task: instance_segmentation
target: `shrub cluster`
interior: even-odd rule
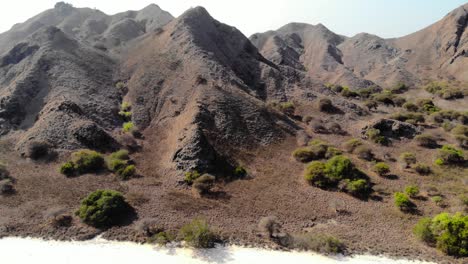
[[[426,175],[430,174],[432,170],[431,170],[430,166],[421,163],[417,163],[416,165],[415,163],[414,169],[418,174],[422,175]]]
[[[435,246],[436,248],[449,255],[460,257],[468,257],[468,216],[461,213],[457,213],[452,215],[447,213],[442,213],[432,218],[422,218],[413,229],[413,232],[417,238],[431,246]]]
[[[348,157],[340,155],[333,157],[326,162],[314,161],[307,165],[304,175],[305,180],[311,184],[320,188],[333,188],[339,185],[341,186],[343,190],[347,191],[354,195],[365,195],[369,190],[369,184],[364,177],[363,173],[356,169]]]
[[[185,173],[184,181],[188,184],[192,184],[194,180],[195,180],[201,176],[201,175],[197,170],[193,170]]]
[[[82,202],[77,214],[84,223],[98,228],[111,226],[119,223],[126,214],[130,212],[131,208],[125,200],[124,196],[119,192],[111,190],[97,190],[86,197]]]
[[[122,118],[123,120],[127,121],[131,120],[132,115],[131,108],[131,104],[127,102],[123,102],[120,109],[119,114]]]
[[[105,161],[103,155],[95,151],[91,150],[81,150],[76,152],[72,153],[72,160],[65,163],[61,165],[60,170],[61,173],[67,176],[79,175],[89,173],[95,173],[99,171],[104,168]]]
[[[468,126],[466,125],[457,124],[451,131],[451,132],[455,137],[459,144],[462,148],[468,148]]]
[[[215,243],[218,239],[216,235],[210,228],[208,224],[204,220],[200,219],[196,219],[191,222],[185,225],[180,229],[179,234],[180,238],[184,241],[190,246],[197,248],[213,248],[215,245]]]
[[[130,159],[129,154],[127,150],[119,150],[119,151],[112,153],[107,159],[107,166],[109,170],[115,173],[122,180],[127,180],[135,174],[136,170],[136,166],[132,164],[128,164],[130,163]]]
[[[420,99],[417,101],[417,105],[421,111],[425,112],[429,114],[434,113],[440,111],[440,108],[437,107],[431,99]]]
[[[318,140],[313,140],[309,142],[308,147],[302,147],[297,149],[293,152],[293,156],[297,161],[305,163],[315,160],[319,160],[341,154],[341,151],[333,147],[322,141]]]
[[[391,114],[391,118],[396,120],[413,124],[422,123],[426,122],[425,121],[425,119],[423,115],[419,113],[415,113],[409,112],[403,113],[399,112],[392,115]]]
[[[451,86],[448,83],[444,82],[438,82],[434,81],[432,82],[431,82],[425,86],[425,90],[442,98],[447,100],[463,98],[464,94],[462,90]]]
[[[366,132],[366,134],[367,138],[368,138],[375,143],[383,145],[387,145],[389,142],[387,138],[385,136],[381,135],[381,131],[379,129],[373,128],[369,128]]]
[[[463,163],[465,159],[464,160],[464,155],[463,151],[449,145],[444,145],[440,150],[439,148],[438,157],[435,161],[436,165],[455,165]]]
[[[404,168],[410,168],[413,163],[414,165],[417,161],[416,156],[414,153],[408,152],[403,152],[400,156],[400,160]]]
[[[419,194],[419,187],[414,185],[410,185],[405,188],[405,192],[409,197],[414,198],[418,196]]]
[[[344,143],[344,148],[347,152],[352,153],[353,153],[356,148],[362,145],[363,145],[363,143],[362,141],[358,139],[352,138]]]
[[[461,123],[462,124],[468,124],[468,112],[460,112],[452,110],[443,110],[438,112],[430,114],[433,121],[439,124],[441,124],[445,121],[457,121]]]
[[[215,176],[208,174],[203,174],[203,175],[199,177],[194,180],[192,186],[192,190],[199,195],[203,195],[209,193],[213,187],[216,179]]]

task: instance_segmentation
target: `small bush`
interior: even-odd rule
[[[430,148],[434,148],[438,146],[437,140],[433,136],[426,134],[416,135],[415,139],[418,145],[423,147]]]
[[[206,221],[200,219],[196,219],[191,222],[185,225],[180,229],[179,234],[180,238],[184,241],[190,246],[197,248],[213,248],[217,239],[216,235],[214,233],[210,228]]]
[[[280,233],[281,224],[279,222],[276,216],[268,216],[266,217],[262,217],[259,222],[258,224],[258,228],[260,232],[268,236],[269,238],[276,237],[276,235]]]
[[[127,160],[129,159],[129,152],[126,150],[118,150],[120,151],[113,152],[109,157],[110,159],[114,159]]]
[[[357,97],[360,95],[357,92],[353,91],[348,87],[344,86],[340,93],[343,96],[348,98],[351,97]]]
[[[346,179],[345,182],[345,190],[355,196],[364,196],[368,194],[369,190],[369,185],[367,181],[363,179],[352,180]]]
[[[403,104],[403,108],[408,111],[411,112],[417,112],[419,111],[419,107],[415,104],[410,102],[405,102],[407,103]]]
[[[388,141],[385,137],[381,135],[381,131],[379,129],[373,128],[371,128],[366,131],[366,136],[372,141],[379,144],[386,145]]]
[[[130,111],[119,111],[118,115],[119,113],[119,117],[120,115],[123,119],[124,120],[131,120],[132,116],[132,112]]]
[[[325,175],[325,163],[317,161],[312,161],[306,168],[304,176],[305,180],[312,184],[312,185],[320,187],[324,187],[328,185],[329,184],[328,180]]]
[[[429,175],[431,173],[431,169],[430,166],[424,164],[418,163],[414,166],[415,171],[419,174],[422,175]]]
[[[297,149],[293,152],[293,156],[296,160],[296,161],[305,163],[313,160],[316,158],[314,152],[308,147],[302,147]]]
[[[409,197],[414,198],[418,196],[419,194],[419,188],[418,186],[410,185],[405,188],[405,192]]]
[[[98,190],[88,195],[84,200],[83,199],[77,214],[82,220],[86,224],[96,227],[105,227],[114,225],[121,221],[123,216],[130,211],[130,207],[125,200],[124,196],[119,192],[111,190]]]
[[[123,180],[127,180],[133,176],[134,176],[136,172],[136,168],[135,165],[127,165],[129,166],[125,166],[125,167],[118,170],[117,169],[117,174],[120,179]]]
[[[435,204],[439,206],[442,205],[443,201],[443,198],[441,196],[437,195],[432,197],[431,198],[431,199]]]
[[[126,133],[133,132],[135,130],[135,126],[133,122],[127,122],[123,124],[123,131]]]
[[[335,108],[333,105],[331,100],[327,98],[321,98],[318,103],[318,107],[321,112],[332,112],[336,109]]]
[[[390,171],[390,166],[383,162],[379,162],[375,164],[373,168],[375,172],[381,176],[383,176],[389,173]]]
[[[411,165],[416,163],[417,162],[416,155],[413,153],[409,152],[405,152],[400,155],[400,160],[405,168],[409,168]]]
[[[193,191],[200,195],[203,195],[210,192],[214,185],[216,178],[213,176],[209,174],[204,174],[193,181],[192,188]]]
[[[119,90],[124,90],[126,87],[125,83],[121,81],[120,81],[116,83],[115,87]]]
[[[394,94],[400,94],[405,92],[408,91],[409,87],[405,83],[399,82],[399,83],[392,87],[391,89],[391,93]]]
[[[421,240],[432,246],[436,245],[436,248],[449,255],[460,257],[468,257],[468,216],[461,213],[457,213],[453,215],[446,213],[442,213],[431,219],[425,218],[420,220],[413,230],[414,234]]]
[[[440,111],[440,109],[436,106],[435,105],[431,99],[421,99],[417,101],[417,105],[425,112],[429,114],[434,113]]]
[[[75,169],[77,173],[81,174],[98,172],[100,170],[104,167],[105,161],[102,155],[102,154],[99,153],[95,151],[89,150],[83,150],[72,153],[72,161],[74,165],[74,169]]]
[[[374,94],[372,97],[372,99],[378,102],[385,104],[387,106],[395,106],[395,102],[393,100],[393,96],[390,94],[381,93],[379,94]]]
[[[347,152],[352,153],[353,153],[356,148],[362,145],[363,145],[362,141],[358,139],[353,138],[344,143],[344,147]]]
[[[408,122],[408,120],[412,120],[413,123],[424,123],[425,121],[425,119],[423,115],[419,113],[414,113],[408,112],[406,113],[396,113],[392,115],[391,114],[391,118],[396,120],[404,122]]]
[[[335,237],[318,234],[306,234],[302,235],[296,236],[293,239],[293,248],[297,248],[305,250],[310,250],[324,254],[336,254],[343,253],[345,249],[345,244]]]
[[[394,202],[395,204],[400,210],[405,211],[406,211],[414,207],[414,205],[410,200],[406,194],[400,192],[396,192],[394,195]]]
[[[374,155],[372,151],[369,147],[365,146],[360,146],[356,148],[354,152],[359,158],[365,160],[370,161],[374,159]]]
[[[60,170],[59,169],[60,173],[61,173],[67,176],[71,176],[74,175],[75,171],[75,166],[73,162],[69,161],[61,165]]]
[[[327,158],[328,159],[342,154],[342,151],[334,147],[328,147],[325,154],[325,158]]]
[[[328,131],[333,134],[340,135],[345,134],[345,132],[343,131],[341,126],[337,123],[334,122],[329,125]]]
[[[413,229],[413,233],[417,238],[426,243],[431,244],[435,242],[435,239],[430,228],[432,221],[430,218],[426,217],[419,220],[419,221],[415,226]]]
[[[175,240],[175,235],[172,234],[172,233],[164,231],[162,231],[155,234],[150,238],[148,240],[149,243],[155,243],[161,246],[163,246],[169,243],[174,240]]]
[[[51,154],[51,148],[52,146],[46,142],[40,141],[32,141],[27,145],[26,156],[32,159],[33,160],[37,160],[45,158],[48,158]]]
[[[185,174],[184,181],[188,184],[192,184],[194,180],[201,176],[201,175],[198,171],[194,170],[192,171],[186,172]]]
[[[444,145],[439,151],[438,156],[438,160],[436,160],[436,163],[443,163],[437,165],[445,165],[458,164],[463,162],[464,160],[464,152],[452,146],[448,145]]]
[[[364,106],[370,111],[373,109],[377,110],[378,106],[378,103],[376,101],[372,100],[367,100],[364,102]]]
[[[354,167],[350,159],[344,156],[336,156],[328,160],[325,164],[325,168],[324,172],[328,179],[329,179],[333,182],[338,182],[341,180],[354,174]]]
[[[131,104],[128,102],[123,102],[121,105],[121,106],[120,110],[123,111],[129,111],[131,108]]]
[[[116,172],[120,170],[122,170],[126,167],[128,163],[126,160],[118,159],[109,159],[107,163],[107,166],[110,171]]]

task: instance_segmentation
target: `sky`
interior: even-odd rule
[[[129,10],[139,10],[151,3],[155,3],[174,16],[178,16],[191,7],[204,6],[213,17],[222,22],[236,27],[248,36],[254,33],[277,29],[290,22],[302,22],[312,24],[321,23],[336,33],[349,36],[364,32],[387,38],[403,36],[421,29],[439,20],[452,10],[463,4],[468,0],[234,0],[230,1],[224,0],[67,0],[76,7],[87,7],[96,8],[108,14],[112,14]],[[0,0],[0,32],[8,31],[15,23],[23,22],[29,18],[47,9],[52,8],[58,0]]]

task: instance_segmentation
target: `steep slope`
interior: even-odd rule
[[[17,147],[21,149],[31,140],[44,141],[58,148],[72,148],[87,147],[99,149],[113,147],[115,143],[105,130],[109,131],[118,124],[117,112],[119,103],[119,96],[113,85],[112,79],[115,62],[100,51],[82,45],[78,42],[67,37],[60,29],[53,27],[47,27],[36,32],[24,42],[17,45],[0,59],[0,103],[1,109],[0,134],[17,131],[18,137]]]
[[[153,4],[139,11],[129,11],[111,16],[109,16],[98,10],[87,8],[75,8],[69,4],[61,2],[55,5],[55,8],[48,10],[34,17],[23,23],[14,25],[10,31],[0,34],[0,55],[10,49],[17,43],[21,41],[39,29],[49,26],[54,26],[60,29],[69,36],[96,46],[102,49],[111,49],[124,44],[128,41],[142,35],[146,32],[154,31],[167,23],[173,19],[172,15]]]
[[[264,85],[260,78],[260,65],[275,66],[270,62],[265,60],[247,38],[234,28],[223,24],[213,19],[204,8],[198,7],[191,9],[163,28],[162,32],[152,34],[125,55],[122,67],[122,78],[127,80],[129,91],[128,98],[132,102],[135,122],[140,128],[145,129],[152,149],[158,153],[150,156],[162,156],[161,160],[171,167],[171,160],[175,161],[178,168],[183,170],[196,169],[203,171],[209,171],[217,167],[215,163],[224,162],[229,150],[238,149],[270,143],[283,137],[285,132],[294,130],[294,125],[285,117],[269,112],[263,101]],[[236,161],[229,161],[234,166]]]

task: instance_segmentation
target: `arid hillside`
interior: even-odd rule
[[[384,39],[365,33],[350,37],[335,34],[322,25],[291,23],[275,31],[255,34],[248,39],[238,30],[215,19],[202,7],[191,8],[176,19],[155,5],[110,16],[95,10],[59,3],[54,7],[0,35],[0,236],[37,236],[61,239],[87,239],[100,234],[113,239],[163,243],[175,240],[185,240],[183,226],[193,219],[204,219],[216,234],[214,241],[241,244],[267,245],[282,248],[315,250],[324,253],[368,253],[463,264],[465,237],[444,241],[429,218],[445,212],[450,221],[466,221],[468,208],[468,60],[467,5],[457,8],[440,21],[416,33],[396,39]],[[457,237],[468,225],[450,234]],[[113,203],[101,211],[98,207],[107,202]]]

